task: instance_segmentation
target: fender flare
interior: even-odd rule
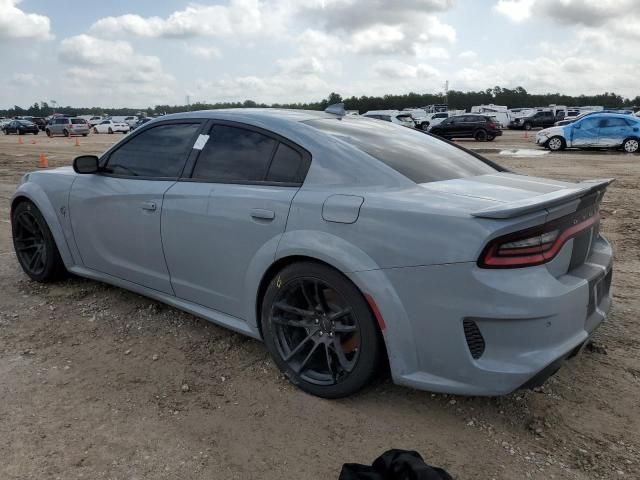
[[[39,210],[43,216],[51,232],[59,252],[64,264],[67,269],[75,265],[75,262],[66,240],[60,221],[50,200],[44,191],[38,184],[32,182],[28,182],[21,185],[13,196],[11,202],[11,213],[21,199],[26,199],[32,202]]]

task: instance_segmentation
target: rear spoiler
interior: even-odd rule
[[[561,189],[557,191],[544,194],[531,198],[508,203],[478,211],[471,214],[472,216],[481,218],[502,219],[512,218],[555,206],[566,203],[572,200],[583,197],[595,192],[599,191],[603,193],[606,189],[615,179],[601,179],[597,180],[590,180],[578,182],[575,187]]]

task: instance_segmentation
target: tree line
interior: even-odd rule
[[[614,109],[640,107],[640,95],[633,98],[626,98],[613,92],[594,95],[571,96],[558,93],[531,94],[522,87],[510,89],[497,86],[486,90],[462,92],[454,90],[447,92],[446,97],[442,94],[424,94],[412,92],[400,95],[366,96],[344,98],[338,93],[333,92],[326,98],[316,102],[302,103],[280,103],[266,104],[248,100],[240,102],[196,103],[188,105],[158,105],[144,109],[134,108],[115,108],[59,106],[55,108],[46,102],[36,103],[26,109],[16,105],[11,109],[0,110],[0,116],[8,117],[19,116],[48,116],[54,113],[77,115],[102,115],[123,116],[140,114],[149,116],[208,109],[262,107],[324,110],[328,105],[343,102],[347,110],[357,110],[363,113],[370,110],[399,109],[446,103],[452,109],[469,111],[473,105],[490,104],[505,105],[510,108],[523,107],[544,107],[551,104],[571,106],[580,106],[595,105]]]

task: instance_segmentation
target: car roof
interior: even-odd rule
[[[335,115],[319,111],[309,110],[266,108],[238,108],[234,109],[225,109],[203,110],[166,115],[158,118],[163,120],[174,119],[204,118],[217,119],[228,119],[231,117],[238,117],[239,122],[241,118],[257,120],[266,120],[275,119],[293,122],[303,122],[309,120],[320,118],[335,118]]]
[[[379,114],[400,115],[409,115],[410,112],[401,112],[397,110],[393,110],[389,109],[390,110],[375,110],[369,111],[364,113],[363,116],[365,116],[369,114]]]

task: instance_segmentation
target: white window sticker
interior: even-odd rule
[[[209,135],[204,135],[200,134],[196,140],[194,144],[193,149],[202,150],[206,144],[209,139]]]

